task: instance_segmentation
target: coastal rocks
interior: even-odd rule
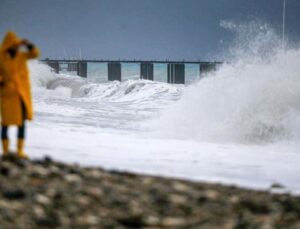
[[[14,200],[21,199],[25,198],[26,194],[25,193],[22,189],[16,188],[10,188],[2,191],[2,196],[7,199]]]
[[[274,228],[300,228],[300,198],[286,194],[274,194],[267,192],[253,191],[225,186],[138,175],[116,171],[108,171],[98,168],[83,168],[77,165],[68,165],[53,161],[50,157],[43,160],[22,162],[15,160],[0,161],[0,228],[28,228],[32,229],[41,228],[121,228],[213,228],[236,229],[259,228],[263,229]]]
[[[80,176],[75,174],[66,174],[64,178],[67,183],[72,184],[80,184],[82,180]]]

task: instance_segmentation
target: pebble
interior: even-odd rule
[[[99,220],[97,216],[90,215],[86,217],[86,222],[90,225],[94,225],[98,224]]]
[[[239,203],[240,199],[238,196],[235,195],[229,198],[230,203],[235,204]]]
[[[39,228],[58,228],[60,226],[60,222],[58,218],[54,215],[50,215],[50,216],[47,215],[46,217],[42,218],[37,218],[35,219],[36,223],[36,224],[38,227]]]
[[[37,218],[45,218],[46,216],[45,212],[43,208],[39,206],[34,206],[33,209],[34,214],[36,217]]]
[[[152,177],[145,177],[147,178],[143,178],[142,181],[143,185],[149,185],[153,184],[154,180]]]
[[[143,209],[139,202],[135,200],[131,200],[133,201],[130,201],[130,208],[131,214],[138,215],[139,215],[143,213]]]
[[[78,203],[79,204],[82,206],[88,206],[91,202],[91,201],[88,197],[84,196],[80,196],[76,198],[76,200]]]
[[[10,204],[9,208],[15,211],[22,212],[24,206],[23,202],[15,201],[11,201]]]
[[[186,197],[181,195],[172,194],[169,196],[169,200],[175,204],[182,204],[186,203],[187,199]]]
[[[78,204],[74,205],[76,204],[70,204],[66,206],[66,210],[69,215],[74,215],[78,214],[79,210],[78,208]]]
[[[165,227],[175,227],[184,226],[186,224],[186,220],[183,218],[171,217],[167,217],[162,220],[162,225]]]
[[[0,209],[6,209],[10,207],[10,203],[6,200],[1,199],[0,202]]]
[[[9,189],[4,191],[3,190],[2,194],[4,198],[11,199],[11,200],[14,199],[22,199],[26,197],[26,193],[21,189]]]
[[[176,191],[181,192],[185,192],[189,190],[190,189],[187,185],[177,182],[176,181],[173,185],[173,189]]]
[[[98,198],[99,199],[103,197],[103,195],[104,195],[102,190],[98,187],[87,187],[86,186],[85,191],[86,194],[95,198]]]
[[[45,179],[37,178],[33,177],[35,178],[31,178],[30,181],[30,185],[33,186],[41,186],[44,182],[45,184]]]
[[[43,178],[47,178],[49,175],[49,171],[46,167],[45,169],[42,165],[37,165],[30,167],[29,171],[31,176],[34,177]]]
[[[10,175],[9,173],[10,177],[10,178],[14,179],[18,179],[22,174],[22,172],[18,169],[14,167],[12,168],[10,168]]]
[[[49,172],[51,176],[61,176],[61,169],[60,171],[59,167],[52,165],[49,167]]]
[[[207,199],[212,200],[216,200],[219,196],[219,192],[218,192],[214,190],[207,190],[204,192],[204,195]]]
[[[55,188],[51,187],[49,187],[46,191],[46,195],[50,198],[54,198],[56,196],[57,192],[57,190]]]
[[[145,219],[145,224],[148,226],[156,226],[160,224],[160,219],[158,217],[152,216],[147,216]]]
[[[98,224],[99,222],[99,220],[97,216],[91,215],[84,215],[78,218],[78,224],[84,226],[94,226]]]
[[[102,178],[102,174],[99,170],[95,169],[93,169],[87,173],[87,175],[89,178],[98,179]]]
[[[46,196],[41,194],[37,194],[35,200],[36,198],[36,202],[42,205],[47,206],[51,204],[51,202],[50,198],[49,198]]]
[[[142,216],[140,215],[129,215],[127,214],[122,217],[118,219],[118,222],[127,228],[140,228],[144,226],[145,224],[145,223]]]
[[[73,183],[73,184],[77,183],[81,183],[82,180],[80,176],[76,174],[66,174],[68,175],[64,175],[66,176],[64,177],[67,182],[69,183]]]
[[[3,166],[3,164],[0,168],[0,174],[4,176],[9,176],[10,170],[8,166]]]

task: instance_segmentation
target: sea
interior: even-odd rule
[[[283,43],[274,30],[267,25],[250,24],[242,25],[227,22],[222,25],[233,32],[237,39],[222,53],[217,57],[227,61],[214,72],[200,79],[199,66],[195,65],[186,66],[187,84],[183,85],[166,83],[166,65],[154,65],[154,81],[139,80],[139,66],[132,64],[123,65],[123,81],[107,82],[107,67],[103,65],[88,65],[88,79],[81,78],[69,72],[54,73],[48,66],[37,61],[30,62],[30,67],[35,115],[34,121],[28,124],[26,149],[31,158],[40,158],[48,155],[57,160],[69,163],[75,163],[85,166],[98,166],[109,169],[198,181],[219,183],[254,189],[267,190],[278,192],[300,193],[300,73],[300,49],[298,44]],[[281,184],[282,188],[278,189],[271,188],[274,183]],[[11,130],[12,139],[16,134]]]
[[[107,63],[93,63],[89,62],[87,65],[87,79],[91,82],[102,83],[108,81],[108,70]],[[140,65],[137,63],[122,63],[121,73],[122,77],[122,81],[129,80],[136,80],[140,79]],[[200,68],[199,64],[185,64],[185,84],[190,84],[200,79]],[[163,64],[157,63],[159,64],[154,64],[154,68],[153,73],[154,81],[163,82],[167,83],[167,64]],[[60,72],[64,74],[71,75],[76,75],[78,72],[71,72],[67,70],[67,64],[61,64],[60,67],[61,68]]]

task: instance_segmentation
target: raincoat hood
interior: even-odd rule
[[[21,43],[21,39],[13,32],[9,31],[5,36],[2,43],[1,48],[2,50],[6,50],[11,47],[11,46],[20,44]]]

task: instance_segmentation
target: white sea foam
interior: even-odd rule
[[[54,72],[50,67],[45,64],[42,63],[35,60],[29,62],[29,68],[31,76],[31,79],[33,87],[46,87],[49,82],[50,81],[57,78],[58,76],[58,75],[54,73]]]
[[[116,81],[107,82],[101,83],[95,83],[77,76],[73,76],[65,75],[60,74],[60,75],[50,78],[47,82],[45,86],[47,89],[54,90],[58,88],[65,88],[71,91],[71,98],[85,98],[90,100],[107,101],[132,101],[138,103],[146,100],[154,103],[158,103],[161,99],[168,100],[177,100],[179,97],[184,87],[182,84],[178,86],[165,83],[146,80],[127,80],[122,82]],[[33,73],[35,70],[33,67]]]
[[[238,33],[234,47],[230,50],[231,58],[230,63],[226,63],[216,72],[201,80],[196,84],[187,88],[181,100],[173,107],[162,115],[160,120],[156,124],[165,135],[177,138],[195,139],[199,141],[253,143],[275,142],[285,140],[300,141],[300,49],[293,49],[281,50],[280,41],[274,32],[267,25],[261,26],[256,24],[242,25],[234,25],[230,23],[225,25]]]

